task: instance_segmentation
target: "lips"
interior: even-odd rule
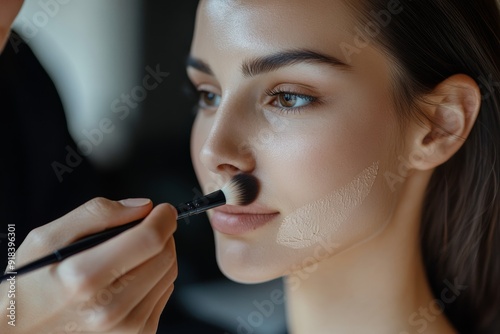
[[[211,225],[215,230],[224,234],[233,235],[241,235],[254,230],[268,223],[274,219],[280,214],[278,212],[268,209],[258,204],[253,204],[248,206],[236,206],[226,205],[213,209],[210,218]]]

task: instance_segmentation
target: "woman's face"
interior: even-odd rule
[[[397,173],[397,122],[391,102],[390,75],[387,57],[362,41],[357,24],[341,1],[327,0],[300,1],[296,0],[228,0],[204,1],[200,3],[187,74],[200,93],[200,108],[193,127],[191,151],[195,170],[205,193],[221,186],[236,173],[251,173],[257,177],[261,185],[258,197],[252,205],[245,207],[222,206],[208,214],[215,233],[218,263],[224,274],[237,281],[256,282],[268,280],[328,259],[382,231],[390,214],[395,196],[384,176],[387,171]]]

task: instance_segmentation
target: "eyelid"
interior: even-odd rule
[[[221,92],[218,84],[214,77],[193,69],[194,68],[188,67],[188,71],[187,76],[192,85],[193,85],[198,92],[204,90],[212,92],[221,95]],[[205,86],[208,87],[209,88],[205,88]]]
[[[313,86],[297,83],[288,82],[284,82],[276,85],[275,84],[271,91],[281,91],[290,92],[299,95],[313,96],[317,96],[318,94],[317,90]]]
[[[312,95],[302,93],[294,90],[284,89],[285,90],[279,89],[266,89],[265,91],[266,95],[273,97],[276,96],[283,94],[288,94],[296,96],[302,98],[306,98],[317,99],[317,97]]]
[[[271,89],[266,89],[265,94],[273,99],[271,103],[267,103],[273,108],[278,110],[281,114],[299,114],[307,109],[310,109],[322,104],[323,101],[318,95],[309,93],[310,92],[304,93],[301,89],[297,89],[295,85],[294,86],[288,85],[281,85]],[[302,99],[306,99],[310,100],[308,104],[302,106],[296,107],[282,107],[273,105],[277,98],[280,94],[288,94],[296,96]]]
[[[209,92],[217,95],[221,95],[220,89],[215,86],[211,84],[206,83],[202,83],[197,85],[195,83],[194,85],[195,87],[198,92]]]
[[[196,84],[195,82],[191,82],[195,90],[195,93],[198,99],[195,107],[194,112],[196,114],[200,111],[213,112],[219,107],[217,106],[203,106],[201,102],[202,95],[207,93],[217,95],[219,99],[221,99],[221,95],[220,91],[218,87],[211,84],[206,83]]]

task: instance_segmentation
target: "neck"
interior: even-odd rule
[[[316,269],[306,275],[297,273],[294,282],[300,277],[300,284],[290,284],[291,280],[285,279],[288,304],[288,314],[290,330],[293,334],[314,333],[403,333],[410,332],[447,334],[455,333],[436,303],[427,281],[420,251],[419,231],[421,206],[423,200],[425,189],[430,173],[416,173],[407,180],[400,197],[405,200],[399,202],[389,223],[383,232],[372,239],[317,264]]]

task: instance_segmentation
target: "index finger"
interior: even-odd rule
[[[150,214],[140,224],[101,244],[76,255],[64,261],[55,267],[57,274],[64,283],[69,285],[69,289],[88,289],[93,291],[97,288],[107,286],[116,279],[116,271],[125,273],[145,262],[160,252],[176,229],[177,210],[169,204],[160,204],[152,210]]]

